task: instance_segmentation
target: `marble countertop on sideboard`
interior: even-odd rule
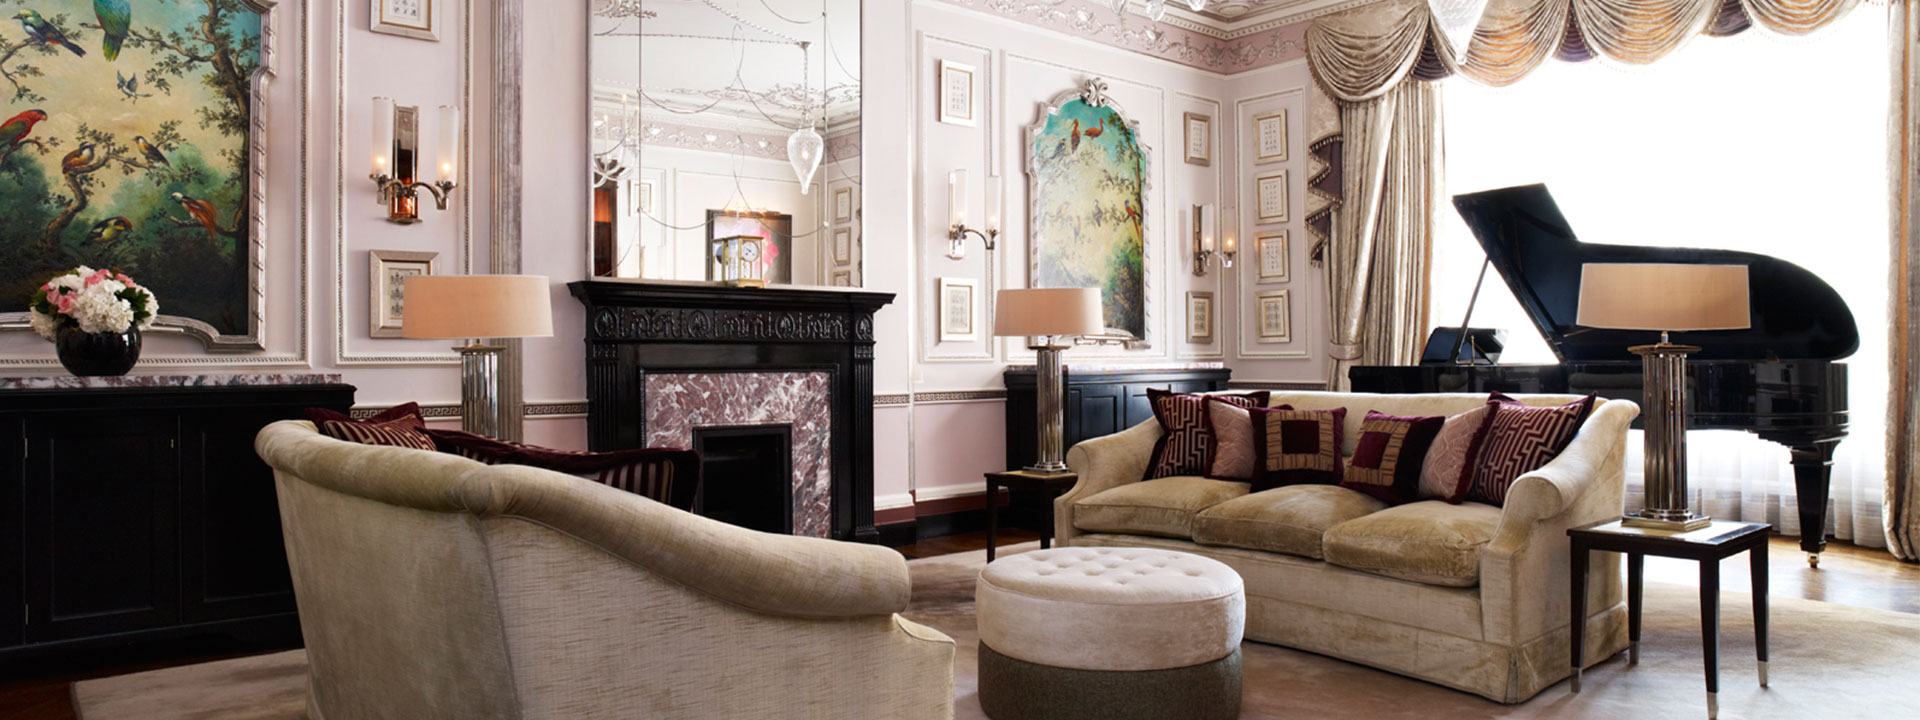
[[[171,387],[209,387],[317,384],[335,384],[343,382],[341,373],[278,374],[274,373],[240,373],[236,374],[173,375],[132,375],[107,377],[47,376],[14,376],[0,377],[0,390]]]
[[[1064,362],[1063,366],[1067,371],[1094,372],[1130,372],[1163,371],[1212,370],[1224,369],[1226,366],[1222,361],[1202,362],[1094,363]],[[1005,369],[1012,371],[1034,371],[1035,365],[1030,364],[1010,364]]]

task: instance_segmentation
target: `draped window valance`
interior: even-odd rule
[[[1807,34],[1846,15],[1862,0],[1492,0],[1463,53],[1455,51],[1424,2],[1408,4],[1397,19],[1344,22],[1334,17],[1314,24],[1307,33],[1309,65],[1317,81],[1337,102],[1352,103],[1375,99],[1408,77],[1429,81],[1458,74],[1489,85],[1504,86],[1518,81],[1550,58],[1578,62],[1601,56],[1624,63],[1645,64],[1659,60],[1697,35],[1729,36],[1758,25],[1779,34]]]

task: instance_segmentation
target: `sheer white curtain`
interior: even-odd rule
[[[1864,546],[1883,547],[1884,411],[1888,380],[1886,345],[1888,227],[1886,163],[1888,56],[1885,12],[1857,12],[1805,38],[1750,31],[1730,38],[1697,37],[1679,51],[1649,66],[1624,66],[1601,59],[1576,65],[1553,61],[1515,85],[1496,89],[1455,77],[1444,84],[1447,193],[1452,194],[1545,181],[1581,239],[1587,242],[1734,249],[1781,257],[1817,273],[1846,298],[1861,334],[1861,349],[1849,359],[1850,436],[1837,448],[1828,532]],[[1770,522],[1787,534],[1800,534],[1787,449],[1734,431],[1695,431],[1689,435],[1689,476],[1697,507],[1717,517]],[[1444,207],[1438,218],[1431,277],[1432,325],[1458,325],[1484,255],[1456,214]],[[1484,286],[1472,324],[1511,330],[1504,363],[1553,362],[1553,355],[1498,278]],[[1637,431],[1628,446],[1628,506],[1640,505],[1641,443]]]

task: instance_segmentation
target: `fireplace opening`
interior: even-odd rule
[[[772,425],[699,427],[692,429],[692,445],[701,457],[701,485],[695,499],[694,511],[706,517],[755,530],[784,534],[792,533],[791,425]]]

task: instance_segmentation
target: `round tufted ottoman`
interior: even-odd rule
[[[989,564],[978,579],[976,598],[979,634],[978,691],[983,710],[993,720],[1084,719],[1112,720],[1182,718],[1197,720],[1238,717],[1241,701],[1241,645],[1245,615],[1243,580],[1229,567],[1214,560],[1182,552],[1140,548],[1067,547],[1008,556]]]

